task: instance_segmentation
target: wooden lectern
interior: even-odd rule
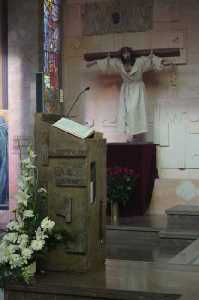
[[[37,164],[39,171],[39,178],[40,184],[46,187],[48,191],[47,213],[51,219],[55,221],[57,229],[63,229],[68,231],[72,238],[65,247],[60,247],[51,252],[46,260],[46,264],[47,269],[55,271],[85,271],[90,269],[94,269],[103,264],[105,259],[105,220],[106,198],[106,142],[101,133],[95,133],[93,137],[82,139],[78,138],[56,128],[51,126],[55,122],[62,117],[58,115],[46,114],[36,114],[35,123],[35,145],[37,157]]]

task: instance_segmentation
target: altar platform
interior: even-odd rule
[[[107,299],[134,300],[168,300],[172,299],[189,300],[198,300],[199,291],[198,278],[199,266],[192,267],[188,266],[142,262],[115,260],[107,260],[105,268],[97,272],[93,272],[82,274],[51,273],[43,275],[37,277],[35,281],[32,285],[28,286],[16,284],[7,284],[5,288],[5,300],[41,300],[45,299],[52,300],[88,300],[99,299],[103,300]]]
[[[6,285],[4,290],[5,296],[4,300],[41,300],[45,299],[52,300],[83,300],[102,299],[100,300],[110,299],[131,300],[129,299],[142,300],[161,300],[180,299],[180,295],[186,292],[185,285],[190,284],[190,278],[194,277],[196,279],[198,273],[185,272],[175,266],[170,269],[164,265],[157,265],[150,263],[115,260],[106,260],[105,267],[98,271],[79,274],[59,273],[50,273],[38,276],[36,278],[33,284],[28,286],[12,283]]]
[[[4,290],[4,296],[0,296],[0,300],[66,300],[103,300],[107,299],[130,300],[167,300],[171,299],[190,300],[199,300],[199,286],[198,282],[199,264],[189,264],[193,256],[197,254],[198,241],[195,248],[192,249],[196,242],[192,244],[185,250],[175,255],[178,243],[182,240],[182,236],[177,238],[167,239],[167,245],[174,243],[171,250],[169,246],[165,247],[164,241],[164,259],[162,259],[162,253],[158,252],[161,247],[161,239],[158,240],[158,234],[167,228],[167,224],[165,216],[146,216],[144,217],[135,217],[129,220],[127,219],[116,226],[117,225],[107,225],[107,252],[109,247],[117,248],[116,254],[116,258],[107,256],[105,263],[99,270],[85,273],[74,273],[54,272],[37,275],[33,282],[30,286],[14,283],[6,283]],[[110,244],[110,234],[119,234],[119,241],[117,238],[117,244]],[[137,240],[134,238],[136,233]]]

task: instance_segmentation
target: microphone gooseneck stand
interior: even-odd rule
[[[86,87],[84,90],[79,93],[73,102],[71,106],[66,114],[66,117],[69,117],[72,110],[75,105],[78,101],[81,95],[85,93],[86,91],[90,90],[90,87]]]

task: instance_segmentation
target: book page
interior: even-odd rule
[[[89,128],[76,122],[69,119],[63,117],[52,125],[53,126],[66,132],[76,136],[83,139],[93,134],[94,133],[94,129],[93,128]]]

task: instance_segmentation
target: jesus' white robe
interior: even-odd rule
[[[146,98],[145,85],[143,81],[143,73],[147,71],[154,70],[162,70],[163,66],[161,62],[161,58],[154,55],[150,55],[148,56],[144,56],[137,58],[134,64],[129,72],[126,71],[123,64],[121,60],[116,58],[109,58],[111,57],[96,61],[101,71],[109,73],[109,74],[113,71],[119,73],[123,81],[120,92],[120,98],[118,112],[117,117],[118,115],[117,125],[118,123],[118,130],[124,133],[134,135],[147,132],[148,128],[147,124],[146,103]]]

